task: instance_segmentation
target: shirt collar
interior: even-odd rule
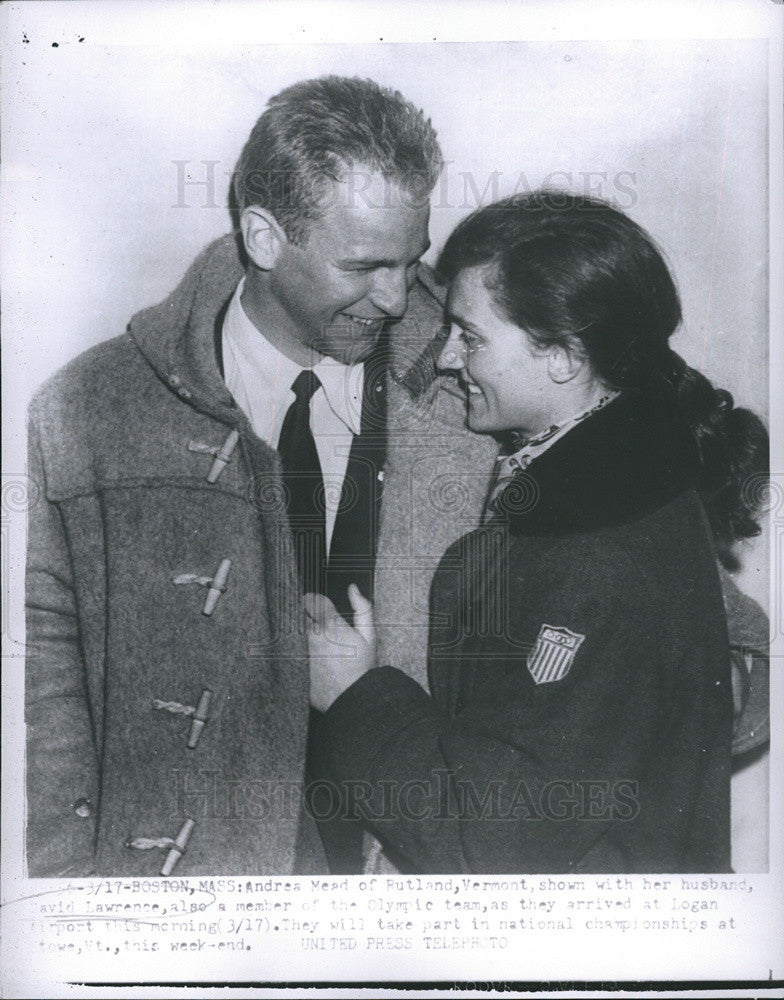
[[[230,340],[240,366],[247,375],[261,383],[287,408],[295,397],[290,388],[303,367],[285,355],[261,333],[248,317],[242,306],[241,297],[245,281],[244,276],[236,289],[228,308],[224,322],[224,333]],[[364,363],[348,366],[330,357],[323,357],[312,369],[321,382],[327,402],[337,417],[355,434],[360,434],[364,370]]]
[[[349,367],[330,357],[325,356],[313,368],[314,373],[319,377],[328,403],[333,411],[354,434],[359,434],[361,430],[361,419],[364,373],[364,362]]]

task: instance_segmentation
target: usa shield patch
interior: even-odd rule
[[[536,643],[527,658],[527,666],[533,680],[538,684],[555,682],[566,676],[571,667],[577,652],[585,637],[564,627],[556,627],[544,624],[540,630]]]

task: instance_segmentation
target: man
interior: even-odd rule
[[[494,451],[468,436],[461,399],[445,391],[432,365],[442,316],[438,289],[419,258],[427,247],[428,200],[442,163],[434,130],[402,96],[370,82],[331,77],[298,84],[273,97],[252,132],[235,171],[234,192],[242,251],[228,235],[205,249],[167,300],[134,316],[125,335],[97,346],[66,366],[35,396],[30,413],[30,476],[42,489],[42,500],[30,513],[27,592],[28,864],[30,876],[285,873],[326,871],[323,847],[302,799],[308,723],[308,661],[300,597],[303,589],[322,591],[350,620],[349,582],[375,603],[381,650],[424,684],[427,590],[439,554],[479,515]]]

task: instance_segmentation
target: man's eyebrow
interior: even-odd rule
[[[358,266],[373,268],[393,267],[398,266],[398,262],[394,259],[390,258],[376,258],[362,257],[352,258],[350,257],[337,260],[338,265],[343,267]],[[409,261],[409,265],[417,262],[427,251],[430,247],[430,241],[428,241],[417,255]]]
[[[394,266],[396,262],[385,258],[371,258],[359,257],[357,258],[342,258],[337,261],[338,265],[343,267],[360,266],[369,268],[384,267],[389,267]]]

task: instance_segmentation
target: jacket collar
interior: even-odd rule
[[[497,501],[514,535],[567,535],[627,523],[659,509],[696,483],[697,464],[695,446],[691,435],[668,400],[648,398],[636,393],[623,393],[603,409],[576,426],[516,476]]]
[[[176,289],[161,303],[137,313],[129,323],[129,332],[143,356],[170,389],[196,408],[228,423],[237,423],[238,410],[223,380],[215,350],[216,338],[229,302],[245,270],[236,238],[229,234],[213,242],[195,260]],[[416,293],[429,302],[427,323],[417,322],[417,306],[412,295],[406,316],[394,326],[390,337],[389,363],[391,375],[413,396],[419,395],[434,382],[436,373],[429,342],[432,337],[432,306],[443,304],[443,294],[427,265],[421,264]]]
[[[215,351],[215,336],[216,326],[244,272],[233,236],[226,236],[208,246],[194,261],[177,287],[163,302],[137,313],[130,322],[129,332],[143,356],[163,381],[184,400],[194,407],[228,423],[236,423],[238,411],[220,373]]]

